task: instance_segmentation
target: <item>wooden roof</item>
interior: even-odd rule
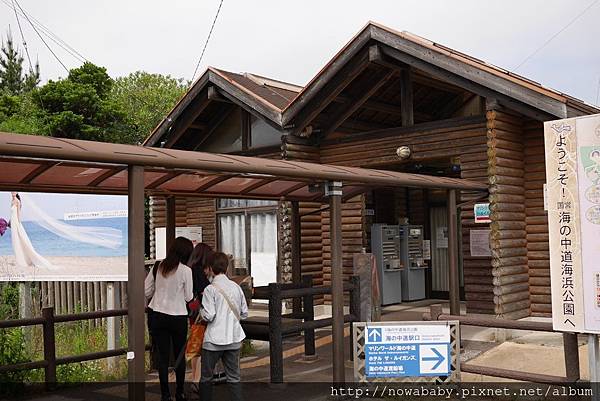
[[[407,32],[399,32],[370,21],[364,28],[325,65],[305,87],[298,86],[252,74],[238,74],[210,67],[195,83],[188,92],[146,140],[145,145],[156,146],[162,143],[170,147],[177,141],[168,139],[177,137],[184,126],[192,124],[191,120],[202,120],[202,124],[211,124],[210,117],[215,111],[202,102],[225,100],[262,118],[279,131],[298,134],[308,125],[323,126],[323,130],[338,129],[342,132],[356,132],[395,127],[399,125],[399,70],[410,68],[414,73],[414,101],[415,123],[434,121],[452,116],[452,111],[468,102],[472,94],[482,97],[496,99],[500,105],[539,121],[596,113],[600,110],[568,95],[545,87],[533,81],[457,51]],[[340,104],[361,100],[360,108],[346,107],[345,113],[334,114]],[[360,99],[365,93],[369,99]]]
[[[0,132],[0,190],[109,194],[128,194],[127,165],[145,166],[144,176],[145,190],[148,195],[177,195],[184,196],[299,200],[317,201],[323,198],[322,190],[314,191],[314,185],[328,181],[341,181],[344,186],[344,197],[348,198],[378,186],[392,187],[397,186],[464,189],[469,190],[486,190],[486,184],[466,180],[369,169],[347,167],[188,151],[55,138],[42,136],[12,134]]]

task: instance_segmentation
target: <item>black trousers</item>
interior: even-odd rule
[[[156,344],[159,356],[159,365],[158,369],[162,399],[170,397],[168,373],[171,345],[173,348],[173,354],[177,362],[179,356],[183,351],[186,344],[188,327],[187,316],[177,316],[169,315],[154,311],[151,324],[153,340]],[[183,395],[184,391],[185,375],[185,358],[180,358],[178,366],[175,366],[176,382],[176,395]]]

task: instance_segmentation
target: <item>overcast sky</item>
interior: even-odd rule
[[[298,84],[306,84],[341,47],[371,19],[397,30],[406,30],[513,71],[525,59],[587,7],[596,2],[584,15],[560,34],[516,72],[590,103],[596,103],[600,78],[600,3],[596,0],[506,0],[499,2],[476,0],[335,1],[331,0],[272,1],[224,0],[220,15],[200,68],[200,73],[209,65],[236,72],[252,72]],[[34,17],[92,62],[106,67],[113,78],[140,70],[191,79],[220,0],[184,0],[166,1],[144,0],[97,1],[55,0],[51,1],[19,0],[19,4]],[[54,79],[67,73],[51,55],[25,20],[20,18],[32,58],[39,59],[43,79]],[[4,32],[10,26],[17,41],[21,41],[14,13],[7,5],[13,0],[0,0],[0,26]],[[75,59],[47,40],[68,69],[79,65]]]

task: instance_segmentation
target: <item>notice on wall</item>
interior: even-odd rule
[[[555,330],[586,333],[600,333],[600,268],[597,262],[600,258],[598,239],[600,235],[600,115],[595,115],[547,122],[544,125],[545,139],[547,190],[547,202],[549,227],[551,284],[553,326]]]
[[[176,227],[176,237],[182,236],[191,240],[194,246],[197,244],[202,242],[202,226],[189,226],[187,227]],[[155,229],[155,259],[164,259],[166,255],[166,227],[159,227]]]
[[[441,249],[443,248],[446,249],[448,248],[448,228],[446,227],[437,227],[436,232],[436,248]]]
[[[488,230],[470,230],[470,253],[472,257],[491,257],[490,236],[491,230],[487,229]]]
[[[431,260],[431,241],[429,240],[423,240],[423,260]]]

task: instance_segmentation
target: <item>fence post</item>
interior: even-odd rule
[[[574,383],[580,380],[580,374],[579,355],[577,334],[573,333],[563,333],[563,342],[565,362],[565,369],[567,381],[571,383]]]
[[[107,350],[113,350],[119,348],[120,336],[120,317],[108,317],[106,326],[107,334]],[[107,282],[107,289],[106,304],[107,310],[115,310],[119,304],[119,291],[115,290],[115,282]],[[116,366],[116,357],[112,357],[107,360],[108,369],[112,371]]]
[[[282,307],[281,288],[279,283],[269,283],[269,327],[270,369],[271,383],[283,383],[283,355],[282,332]]]
[[[305,356],[316,356],[315,337],[315,332],[314,328],[304,330],[304,342]],[[314,321],[314,295],[308,294],[303,297],[303,302],[304,322]],[[311,274],[306,276],[302,277],[302,281],[305,287],[312,288],[313,284],[313,278]]]
[[[432,321],[436,321],[439,320],[439,316],[443,314],[443,312],[442,305],[438,304],[436,304],[430,306],[430,317]]]
[[[45,377],[46,389],[51,390],[55,388],[57,380],[56,375],[56,362],[55,339],[54,312],[54,307],[46,307],[42,309],[42,317],[44,318],[43,329],[43,338],[44,358],[47,363],[45,370]]]
[[[351,288],[350,291],[350,303],[349,307],[352,318],[349,324],[350,333],[349,338],[350,347],[349,360],[353,360],[354,341],[353,330],[353,326],[355,321],[362,321],[361,310],[360,287],[360,276],[354,275],[350,277]]]

